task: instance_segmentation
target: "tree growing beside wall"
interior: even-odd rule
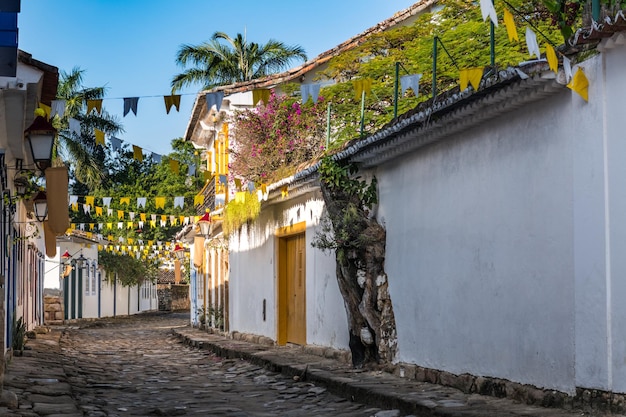
[[[392,304],[389,294],[387,278],[384,268],[386,239],[386,231],[371,214],[372,207],[377,203],[377,184],[375,178],[369,182],[353,176],[356,172],[355,166],[338,163],[328,156],[322,159],[318,171],[320,176],[321,188],[328,215],[323,222],[321,232],[316,236],[313,245],[321,249],[334,251],[336,256],[336,275],[348,317],[349,333],[349,342],[353,365],[359,368],[369,364],[392,362],[396,352],[397,342],[396,327]]]

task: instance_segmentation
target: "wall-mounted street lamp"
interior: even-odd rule
[[[210,234],[211,219],[209,213],[205,213],[197,222],[199,225],[201,233],[205,238],[208,238]]]
[[[32,154],[36,166],[43,172],[47,168],[51,166],[53,145],[57,131],[51,123],[43,116],[37,116],[32,123],[24,132],[25,140],[28,144]]]
[[[40,223],[46,220],[48,214],[48,210],[47,197],[45,191],[39,191],[33,200],[34,212],[36,218]]]
[[[184,247],[183,247],[177,243],[173,251],[177,259],[181,261],[184,259],[185,253]]]

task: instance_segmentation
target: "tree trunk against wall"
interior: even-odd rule
[[[388,291],[387,277],[384,270],[386,235],[384,228],[373,218],[369,217],[367,212],[359,198],[337,187],[329,188],[323,180],[320,185],[334,234],[337,278],[348,318],[350,343],[353,365],[360,368],[365,365],[375,363],[390,363],[394,358],[397,346],[395,320],[391,301]]]

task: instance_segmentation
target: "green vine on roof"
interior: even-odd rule
[[[105,251],[98,251],[98,263],[106,272],[107,279],[111,282],[117,277],[119,283],[126,287],[142,284],[146,280],[152,281],[156,280],[158,272],[158,263],[147,262],[128,255],[121,255],[115,254]]]

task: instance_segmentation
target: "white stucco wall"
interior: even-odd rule
[[[275,233],[278,228],[297,223],[306,222],[306,293],[307,343],[340,348],[347,348],[348,336],[346,315],[336,279],[334,257],[315,249],[311,246],[323,207],[321,195],[307,194],[272,206],[264,211],[251,228],[243,228],[242,233],[231,237],[229,258],[230,264],[230,279],[229,283],[230,303],[230,330],[267,336],[275,340],[277,336],[277,289],[276,242]],[[263,322],[262,307],[265,298],[267,309],[266,320]]]
[[[588,104],[569,90],[518,110],[377,168],[380,194],[379,218],[387,227],[387,270],[398,329],[399,361],[452,372],[504,378],[573,394],[576,386],[626,392],[626,307],[622,301],[626,295],[624,252],[626,248],[626,164],[622,163],[626,150],[623,131],[623,101],[626,96],[626,49],[619,47],[582,63],[590,84]]]

